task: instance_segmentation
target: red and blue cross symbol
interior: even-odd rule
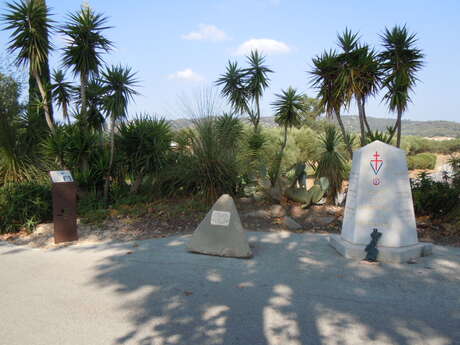
[[[376,175],[377,175],[381,168],[383,164],[383,160],[378,158],[381,156],[379,155],[377,150],[373,156],[375,158],[371,160],[370,163],[371,167]]]

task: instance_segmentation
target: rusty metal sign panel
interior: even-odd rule
[[[55,243],[68,242],[78,240],[78,236],[76,219],[77,215],[76,193],[77,189],[72,177],[69,171],[51,171],[50,175],[53,182],[52,187],[53,211],[54,235]]]

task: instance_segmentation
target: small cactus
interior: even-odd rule
[[[319,202],[323,198],[329,187],[329,182],[327,178],[322,177],[308,190],[295,188],[291,187],[286,190],[286,196],[291,200],[303,203],[302,208],[308,208],[312,203],[315,204]]]

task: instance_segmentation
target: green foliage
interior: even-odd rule
[[[224,144],[230,142],[228,135],[234,139],[232,144],[233,148],[240,144],[238,138],[233,135],[239,131],[231,129],[222,133],[222,128],[229,125],[230,121],[223,125],[228,119],[209,117],[199,119],[194,121],[194,129],[185,131],[183,134],[187,135],[188,144],[187,147],[180,150],[177,159],[177,165],[173,168],[171,186],[175,189],[190,192],[201,197],[209,202],[216,200],[220,195],[226,193],[234,195],[236,193],[240,183],[240,163],[236,154],[235,150],[231,147],[224,149]],[[232,126],[241,127],[241,123],[232,121]]]
[[[32,181],[43,177],[41,170],[43,165],[37,153],[36,144],[42,134],[39,130],[40,126],[34,126],[34,116],[30,114],[23,114],[23,110],[24,106],[19,102],[20,91],[20,86],[18,82],[11,77],[0,74],[0,186],[4,184],[17,182]]]
[[[423,61],[424,55],[421,50],[415,47],[417,39],[415,34],[410,34],[405,26],[400,26],[396,25],[391,30],[386,28],[381,38],[384,49],[380,54],[380,62],[383,75],[382,81],[382,85],[385,90],[383,99],[388,105],[390,111],[397,112],[397,120],[395,126],[397,133],[396,147],[400,147],[401,139],[401,121],[402,115],[407,109],[408,104],[411,100],[410,95],[418,80],[417,75],[424,63]]]
[[[71,67],[75,75],[82,75],[89,76],[97,74],[102,62],[102,52],[108,52],[112,47],[112,42],[103,36],[103,31],[108,29],[107,22],[107,18],[100,13],[96,13],[89,7],[82,7],[79,12],[75,13],[69,14],[67,23],[61,27],[60,31],[71,43],[64,47],[63,64],[67,67]]]
[[[76,124],[57,126],[55,130],[44,142],[42,146],[45,156],[52,160],[55,167],[62,169],[70,169],[80,188],[84,190],[100,190],[104,182],[104,178],[108,167],[108,152],[103,135],[96,131],[85,128],[76,123]]]
[[[52,87],[52,94],[53,98],[57,104],[62,110],[64,120],[70,121],[68,109],[70,104],[72,100],[72,95],[73,87],[70,82],[65,81],[65,76],[63,70],[55,70],[53,73],[53,78],[54,82],[51,87]]]
[[[274,72],[271,69],[264,65],[265,61],[265,57],[256,50],[250,53],[247,57],[248,67],[244,69],[239,68],[236,62],[228,62],[226,73],[220,76],[215,84],[222,87],[221,94],[227,99],[235,113],[242,114],[247,113],[254,127],[254,130],[257,131],[260,119],[260,100],[264,91],[268,86],[270,80],[267,75]]]
[[[137,192],[140,185],[145,175],[152,174],[158,174],[164,167],[167,161],[167,157],[170,152],[170,147],[172,139],[172,132],[169,124],[164,118],[150,117],[144,115],[126,123],[122,123],[116,136],[116,146],[119,152],[119,161],[123,163],[121,167],[126,171],[128,176],[131,176],[133,182],[132,187],[132,192]]]
[[[302,208],[308,208],[311,204],[315,204],[321,201],[328,190],[330,185],[328,179],[322,176],[319,180],[315,181],[315,183],[308,191],[304,188],[296,188],[292,186],[286,190],[286,196],[290,199],[294,201],[303,203]]]
[[[305,124],[309,126],[314,125],[319,116],[324,113],[324,110],[320,103],[319,99],[313,97],[309,97],[305,94],[303,95],[302,96],[302,118]]]
[[[388,144],[392,144],[392,140],[396,129],[393,127],[387,127],[386,132],[377,130],[373,131],[368,131],[366,134],[366,143],[370,143],[377,140]]]
[[[30,90],[29,100],[33,99],[37,91],[34,86],[37,86],[40,94],[39,104],[39,108],[43,109],[48,127],[53,130],[52,108],[50,102],[50,93],[48,88],[49,78],[48,54],[52,50],[52,46],[49,40],[49,33],[52,29],[52,23],[46,1],[26,1],[22,0],[15,3],[7,3],[8,12],[1,17],[6,23],[5,29],[12,31],[9,42],[8,51],[16,55],[15,62],[17,66],[28,66],[30,77]],[[33,110],[30,103],[29,111]]]
[[[457,174],[460,173],[460,155],[451,155],[448,161],[448,163],[452,168],[453,172]]]
[[[317,178],[324,177],[328,179],[330,186],[328,193],[328,201],[331,203],[335,203],[338,194],[342,188],[342,183],[345,177],[346,169],[346,161],[341,152],[340,146],[342,145],[341,141],[341,137],[335,126],[328,126],[320,139],[321,143],[321,152],[315,174]]]
[[[26,227],[30,232],[38,223],[52,219],[51,200],[51,189],[49,185],[45,185],[32,182],[27,183],[22,183],[10,184],[0,187],[0,233],[14,232]]]
[[[409,170],[420,169],[427,169],[431,170],[435,168],[436,162],[436,155],[429,153],[421,153],[413,156],[409,156],[407,160],[408,162],[408,168]]]
[[[270,178],[272,186],[276,184],[279,176],[282,159],[287,142],[288,128],[297,127],[301,126],[302,96],[297,91],[297,90],[290,87],[285,91],[284,89],[281,94],[276,94],[277,99],[272,105],[275,112],[275,122],[280,126],[284,127],[284,138],[280,149],[274,161],[271,169]]]
[[[452,186],[445,182],[440,182],[434,181],[425,173],[421,173],[416,180],[412,182],[412,192],[414,203],[415,212],[419,215],[428,215],[432,218],[439,218],[447,215],[459,204],[460,190],[454,183]]]
[[[451,154],[456,152],[460,152],[460,139],[450,140],[437,141],[424,138],[416,136],[405,136],[402,141],[401,147],[410,155],[426,152],[446,154]]]
[[[228,64],[226,68],[226,73],[220,76],[216,81],[216,85],[222,86],[221,95],[227,99],[231,106],[234,112],[238,114],[243,114],[249,112],[249,93],[245,84],[246,83],[245,76],[245,72],[239,68],[237,62],[228,61]]]
[[[22,0],[15,3],[7,3],[8,11],[2,18],[7,24],[5,29],[13,31],[10,40],[8,50],[13,53],[17,51],[16,63],[18,66],[25,65],[29,65],[31,70],[41,74],[44,63],[47,63],[48,57],[48,53],[52,48],[48,38],[48,32],[52,29],[49,17],[49,11],[45,1],[28,1]]]
[[[382,42],[384,49],[380,55],[382,70],[384,74],[383,85],[386,89],[384,99],[388,104],[390,110],[404,112],[410,100],[409,92],[413,89],[417,80],[417,73],[423,65],[423,61],[424,55],[420,49],[414,47],[417,41],[416,34],[410,34],[405,26],[395,26],[390,29],[386,28],[381,36]]]

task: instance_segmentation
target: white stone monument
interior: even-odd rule
[[[378,260],[385,262],[406,262],[411,259],[431,254],[432,245],[418,242],[413,204],[405,154],[403,150],[379,141],[375,141],[354,152],[342,228],[340,235],[333,235],[329,237],[329,242],[339,253],[348,258],[363,259],[366,255],[365,248],[371,240],[370,235],[374,228],[383,233],[377,245],[379,252]]]
[[[237,209],[231,196],[227,194],[223,194],[216,202],[203,220],[193,234],[187,249],[192,252],[204,254],[230,257],[247,258],[251,257],[252,253],[247,240],[246,232],[242,226]]]

